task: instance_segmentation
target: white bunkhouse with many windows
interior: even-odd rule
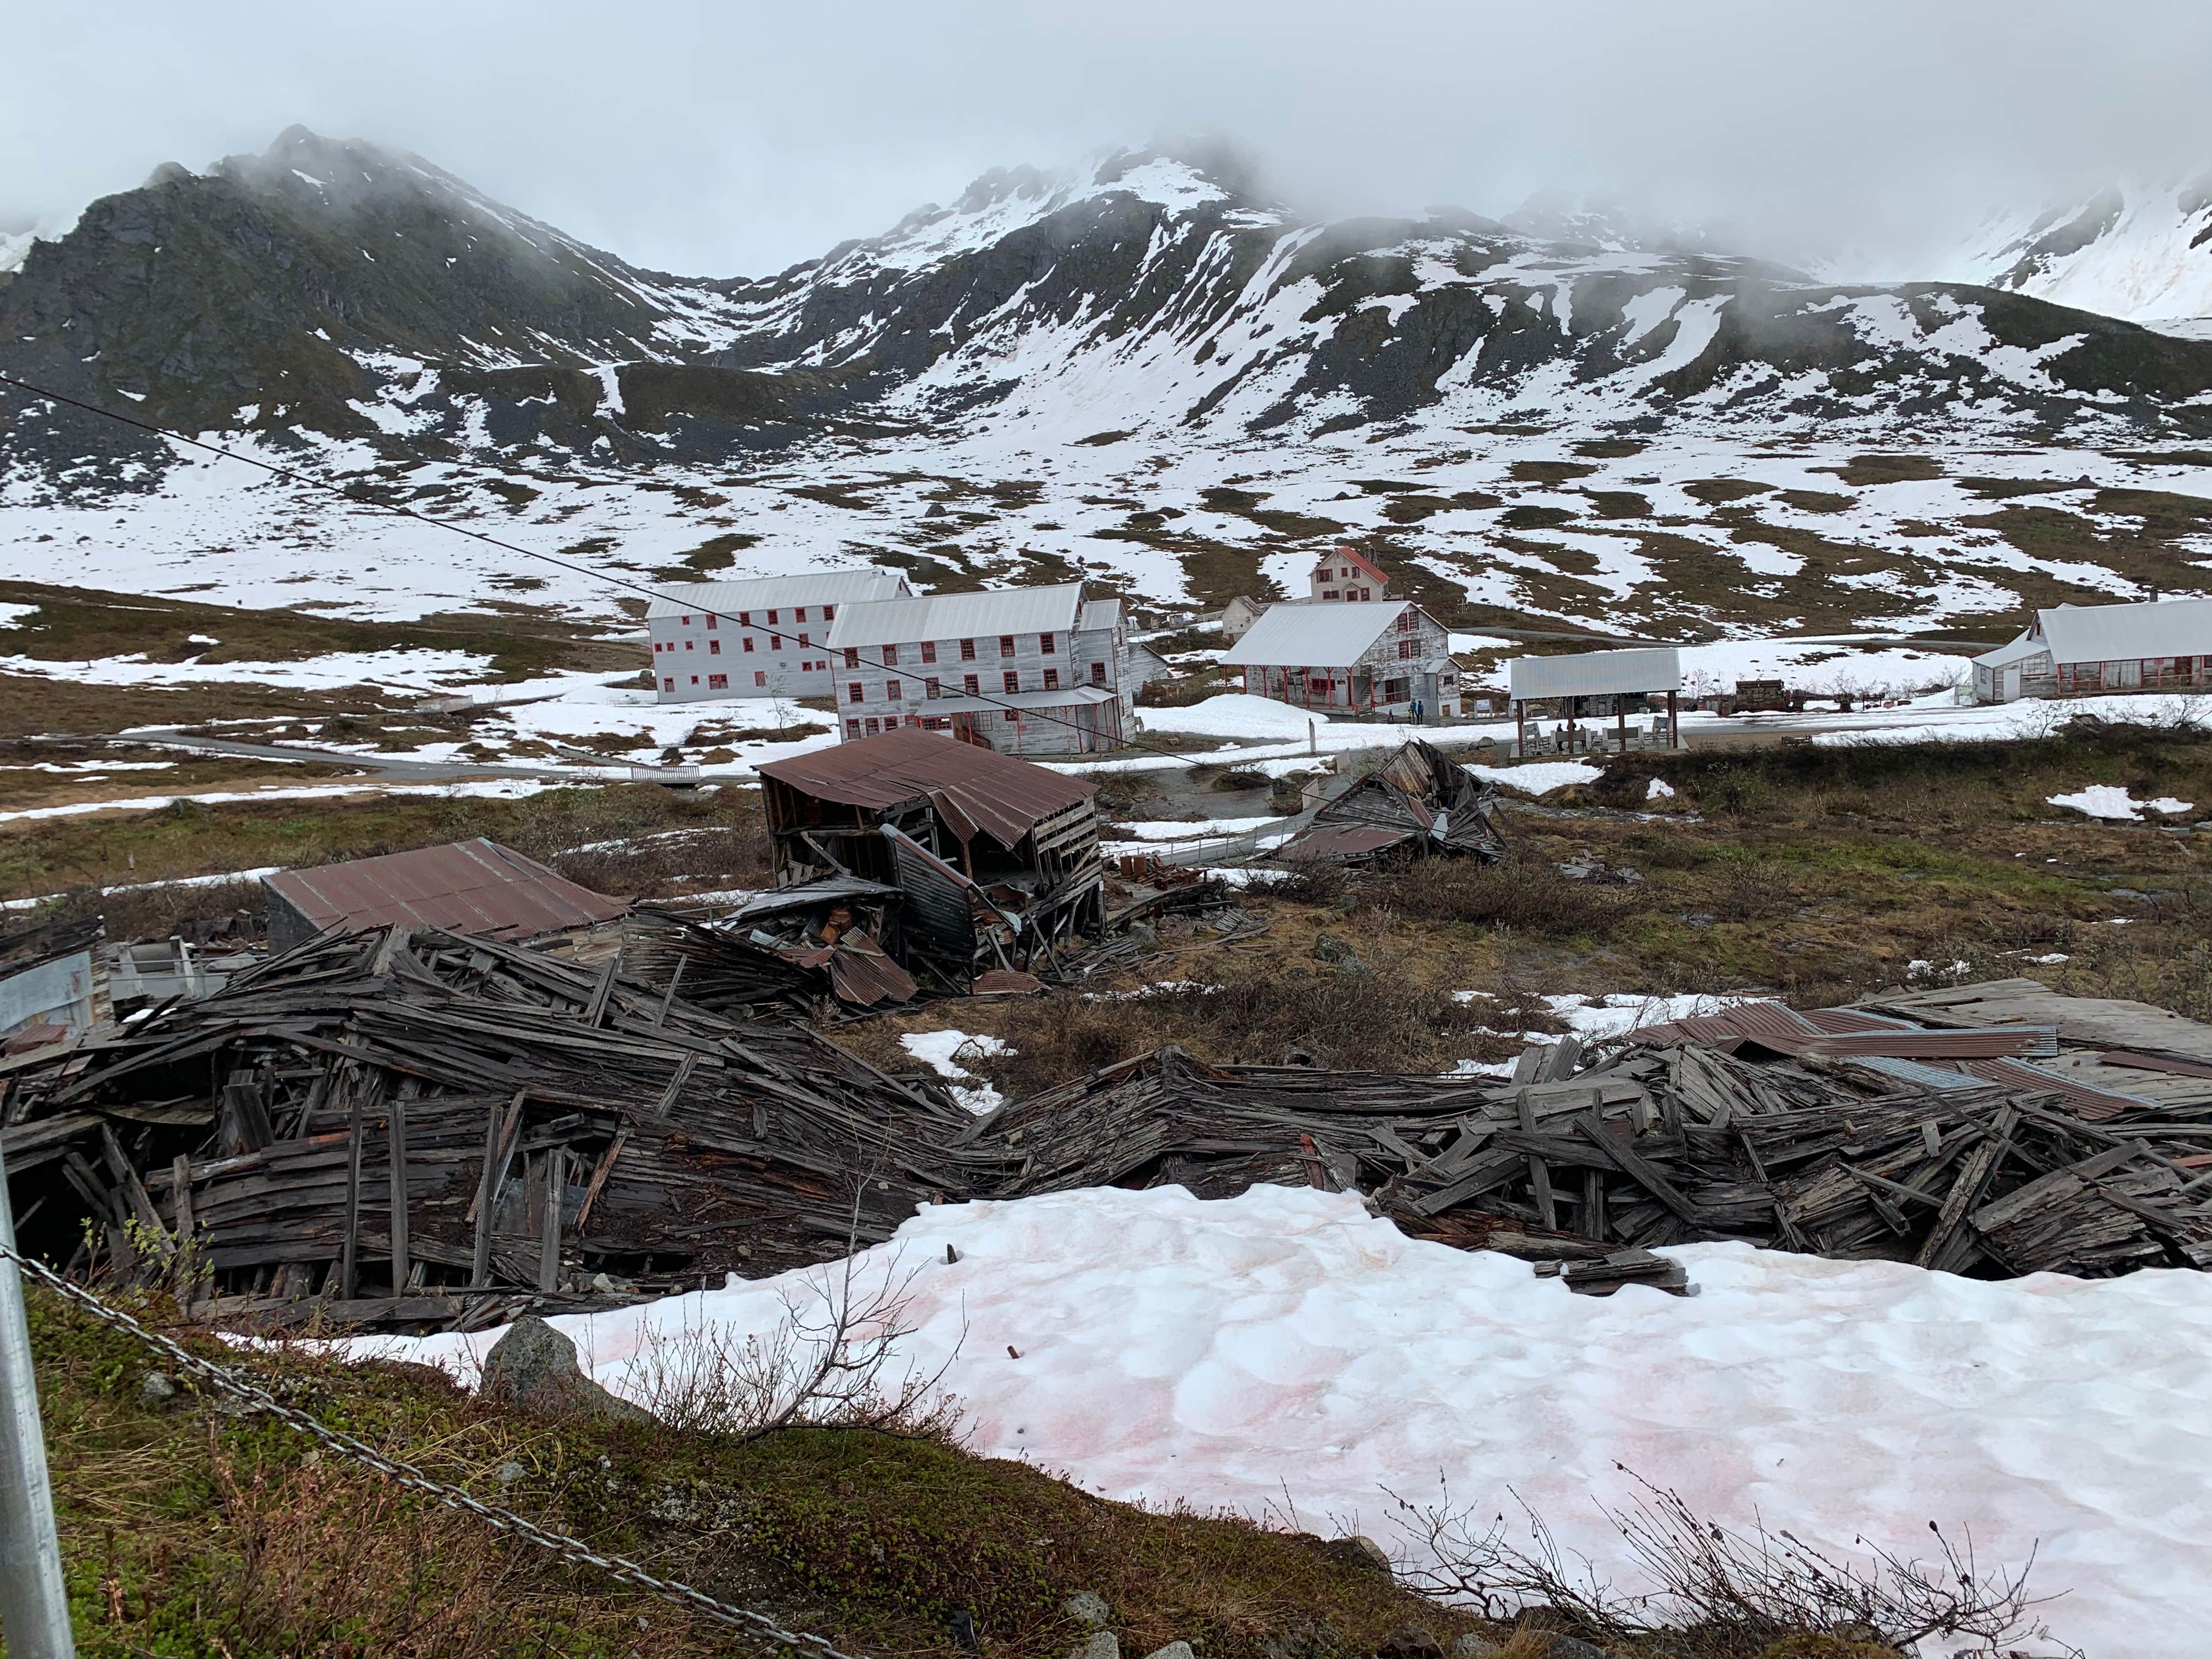
[[[2187,599],[2095,606],[2063,605],[2039,611],[2031,627],[2009,644],[1973,659],[1973,696],[1981,702],[2144,690],[2212,690],[2212,599]]]
[[[1461,686],[1446,629],[1412,600],[1278,605],[1267,611],[1222,658],[1224,665],[1243,668],[1244,691],[1320,711],[1382,713],[1425,719],[1457,716]]]
[[[755,697],[823,697],[832,695],[835,678],[828,638],[840,611],[849,605],[902,597],[911,592],[903,577],[892,571],[864,567],[788,576],[684,585],[660,589],[647,611],[658,700],[671,702]]]
[[[892,599],[843,608],[829,638],[843,738],[858,738],[905,726],[942,731],[1005,753],[1029,756],[1088,752],[1121,745],[1132,730],[1134,679],[1119,599],[1085,597],[1081,583]]]

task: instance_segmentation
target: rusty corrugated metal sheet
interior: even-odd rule
[[[1632,1031],[1624,1041],[1653,1047],[1688,1041],[1731,1051],[1750,1043],[1784,1054],[1846,1058],[1878,1056],[1918,1060],[1971,1059],[2056,1054],[2056,1033],[2049,1028],[2023,1026],[1935,1030],[1853,1018],[1850,1011],[1824,1010],[1808,1015],[1774,1002],[1745,1003],[1709,1016],[1692,1016]]]
[[[886,1003],[903,1005],[915,995],[919,987],[905,969],[885,955],[871,935],[858,930],[846,934],[834,945],[805,945],[781,948],[776,953],[799,966],[827,969],[835,994],[842,1003],[856,1009],[870,1009]]]
[[[1342,861],[1369,856],[1413,838],[1414,830],[1360,825],[1316,824],[1276,849],[1271,858],[1277,863],[1294,864],[1304,860]]]
[[[319,930],[340,925],[349,930],[399,923],[507,939],[520,939],[614,919],[629,909],[626,901],[592,891],[518,853],[482,838],[453,844],[282,873],[263,878],[265,885]]]
[[[1013,847],[1040,821],[1092,798],[1097,787],[1084,781],[936,732],[905,727],[763,765],[760,774],[816,799],[881,811],[927,797],[936,801],[951,823],[963,818],[1005,846]]]
[[[2098,1088],[2070,1079],[2061,1073],[2015,1059],[1961,1059],[1959,1069],[1976,1078],[2025,1090],[2055,1092],[2068,1099],[2078,1117],[2089,1121],[2109,1120],[2133,1109],[2159,1107],[2163,1103],[2153,1099]]]

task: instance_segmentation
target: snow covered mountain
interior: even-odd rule
[[[2212,434],[2212,349],[2012,293],[1931,283],[1887,288],[1825,288],[1782,267],[1626,235],[1601,207],[1540,198],[1509,227],[1449,208],[1415,219],[1302,222],[1214,164],[1153,152],[1120,152],[1072,174],[1001,170],[886,232],[764,280],[703,281],[641,270],[496,203],[422,159],[291,129],[261,156],[228,158],[202,176],[167,166],[142,189],[96,202],[59,240],[34,243],[0,295],[0,366],[41,385],[191,428],[358,441],[386,455],[487,456],[540,447],[623,459],[707,461],[832,432],[883,434],[1005,420],[1069,440],[1109,429],[1318,435],[1379,423],[1540,422],[1594,431],[1954,429],[2045,434],[2091,427],[2113,436]],[[5,458],[67,476],[88,463],[113,480],[165,461],[157,444],[68,410],[11,401]]]
[[[2212,174],[2131,182],[2035,214],[1997,213],[1976,229],[1947,273],[1963,280],[2127,319],[2150,324],[2212,318]]]
[[[1390,562],[1409,591],[1468,628],[1541,618],[1609,629],[1897,631],[1954,626],[2003,638],[2021,605],[2202,589],[2212,559],[2212,347],[2002,287],[1940,283],[1844,287],[1642,225],[1603,202],[1539,197],[1504,223],[1443,207],[1415,217],[1311,222],[1266,196],[1222,155],[1123,150],[1067,172],[1005,169],[871,237],[761,279],[688,278],[642,270],[499,204],[421,158],[291,130],[269,150],[103,199],[0,276],[0,373],[345,480],[370,501],[425,501],[634,580],[876,560],[932,588],[1076,574],[1154,603],[1212,604],[1292,585],[1314,550],[1348,538]],[[264,480],[52,400],[0,390],[0,538],[19,580],[196,592],[393,617],[496,603],[612,620],[618,598],[593,582]]]

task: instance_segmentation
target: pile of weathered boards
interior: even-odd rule
[[[206,1314],[465,1329],[541,1309],[664,1292],[728,1270],[756,1277],[885,1238],[921,1205],[1109,1186],[1177,1185],[1224,1197],[1264,1181],[1351,1192],[1417,1237],[1563,1262],[1573,1288],[1680,1283],[1680,1268],[1651,1248],[1713,1238],[1999,1278],[2045,1270],[2104,1276],[2148,1266],[2212,1267],[2212,1029],[2142,1005],[2057,997],[2033,981],[2002,981],[1807,1012],[1763,1001],[1645,1026],[1588,1054],[1573,1036],[1527,1050],[1515,1075],[1425,1078],[1206,1064],[1168,1048],[974,1117],[932,1080],[889,1077],[807,1029],[713,1013],[663,985],[545,951],[397,927],[305,944],[201,1000],[178,1003],[46,1056],[10,1060],[1,1138],[24,1243],[52,1259],[192,1285]]]
[[[617,970],[563,961],[557,953],[399,926],[313,941],[260,966],[216,996],[174,1004],[12,1077],[4,1148],[22,1242],[52,1259],[167,1278],[185,1265],[212,1311],[306,1312],[362,1322],[495,1323],[526,1303],[568,1306],[593,1286],[664,1291],[726,1270],[761,1273],[842,1255],[849,1239],[879,1241],[922,1204],[966,1193],[971,1183],[951,1141],[974,1120],[934,1085],[898,1082],[798,1025],[740,1023],[711,1013]]]
[[[1212,1067],[1170,1048],[1005,1108],[982,1132],[1022,1158],[1001,1192],[1019,1194],[1097,1184],[1180,1183],[1212,1196],[1267,1181],[1358,1191],[1407,1231],[1452,1243],[1590,1263],[1620,1256],[1619,1279],[1656,1278],[1632,1253],[1689,1241],[1730,1239],[1838,1258],[1893,1260],[1993,1278],[2049,1270],[2097,1277],[2147,1266],[2212,1267],[2212,1029],[2143,1005],[2058,997],[2031,981],[2005,981],[1809,1014],[1765,1001],[1633,1030],[1588,1066],[1575,1037],[1527,1051],[1514,1078],[1465,1081],[1332,1074],[1291,1067]]]

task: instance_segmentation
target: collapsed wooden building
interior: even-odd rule
[[[588,1307],[593,1296],[662,1294],[715,1273],[769,1273],[886,1238],[919,1205],[1111,1186],[1181,1185],[1211,1198],[1271,1182],[1354,1193],[1412,1236],[1562,1263],[1571,1289],[1680,1284],[1681,1267],[1654,1249],[1708,1239],[1990,1277],[2212,1267],[2212,1028],[2137,1004],[2059,997],[2031,981],[2001,981],[1807,1012],[1759,1001],[1645,1026],[1591,1052],[1572,1036],[1528,1048],[1512,1076],[1413,1077],[1205,1064],[1173,1048],[1133,1058],[976,1118],[933,1081],[889,1077],[805,1030],[711,1012],[664,979],[450,933],[396,927],[312,941],[203,1000],[5,1062],[4,1152],[23,1242],[42,1255],[195,1285],[204,1315],[473,1328],[536,1307]]]
[[[797,1025],[746,1024],[724,1018],[622,972],[478,938],[396,926],[311,941],[198,1001],[181,1002],[14,1072],[2,1137],[23,1243],[60,1262],[100,1254],[127,1273],[188,1271],[212,1309],[302,1316],[312,1304],[337,1320],[494,1323],[530,1300],[581,1297],[593,1283],[660,1293],[725,1271],[762,1272],[842,1255],[848,1242],[884,1239],[917,1205],[964,1195],[969,1186],[951,1141],[972,1119],[933,1085],[896,1081]]]
[[[1412,739],[1381,766],[1318,807],[1310,825],[1270,855],[1273,861],[1292,866],[1314,863],[1355,864],[1418,853],[1471,856],[1489,863],[1503,859],[1507,848],[1494,809],[1497,792],[1444,752],[1422,739]]]
[[[2212,1029],[2142,1005],[2058,997],[2031,981],[2008,981],[1806,1013],[1764,1001],[1633,1031],[1589,1065],[1577,1038],[1530,1048],[1509,1080],[1349,1076],[1294,1067],[1211,1066],[1166,1048],[1001,1109],[975,1138],[1019,1145],[1024,1161],[997,1196],[1100,1185],[1182,1184],[1205,1196],[1226,1196],[1261,1181],[1355,1191],[1416,1236],[1539,1257],[1597,1258],[1685,1242],[1727,1239],[1844,1259],[1886,1259],[1996,1278],[2047,1270],[2094,1277],[2147,1266],[2212,1267]]]
[[[937,732],[904,727],[760,768],[778,890],[750,907],[757,921],[779,911],[804,920],[821,910],[794,901],[820,897],[828,907],[872,900],[881,934],[870,941],[891,958],[965,993],[981,975],[1057,967],[1057,951],[1103,927],[1105,894],[1093,784]],[[803,927],[793,943],[805,945],[820,937]]]

